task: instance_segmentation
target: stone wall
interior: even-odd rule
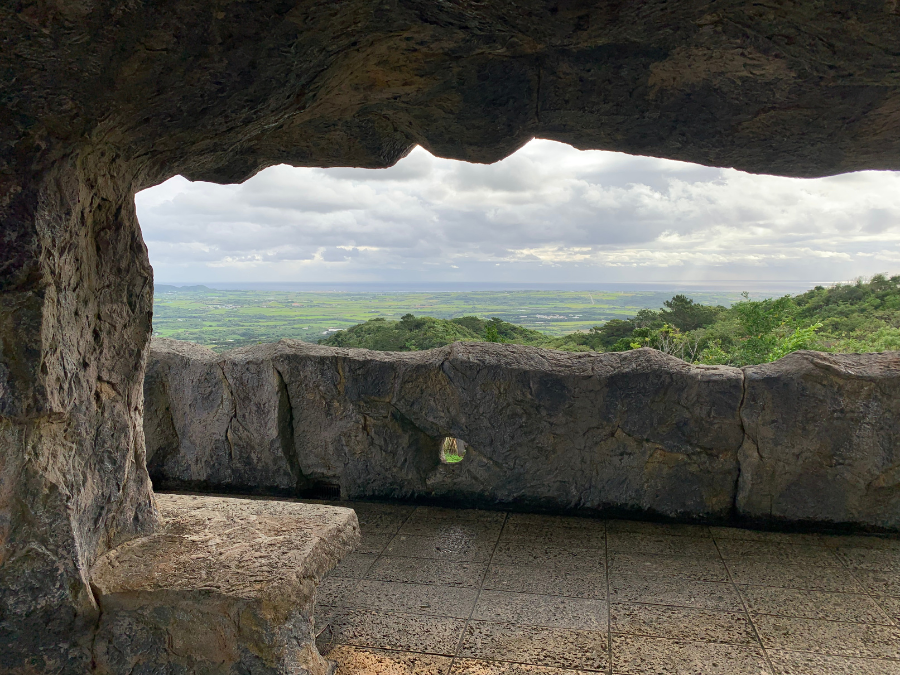
[[[481,505],[503,504],[526,508],[644,513],[675,518],[818,524],[850,524],[877,529],[900,529],[900,433],[895,422],[900,414],[900,354],[832,355],[800,351],[775,363],[742,369],[720,366],[694,366],[651,349],[605,354],[560,352],[521,346],[463,343],[425,352],[391,353],[330,348],[289,340],[217,354],[191,343],[154,338],[145,383],[145,429],[150,474],[156,486],[302,493],[323,485],[336,485],[344,498],[422,498]],[[455,464],[440,463],[440,442],[449,435],[468,444],[464,460]]]

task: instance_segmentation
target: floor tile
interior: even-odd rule
[[[893,620],[896,625],[900,626],[900,597],[881,596],[875,598],[876,601]]]
[[[627,532],[612,532],[607,535],[608,547],[609,551],[639,554],[678,555],[696,557],[701,556],[718,558],[719,554],[714,541],[708,538],[642,534]]]
[[[865,548],[887,550],[900,551],[900,536],[896,535],[826,535],[822,537],[823,545],[838,548]]]
[[[743,540],[763,542],[814,545],[827,545],[827,535],[812,533],[801,533],[779,532],[730,527],[711,526],[709,529],[712,536],[719,541],[726,540]]]
[[[376,560],[378,556],[371,554],[349,553],[328,576],[338,577],[357,578],[364,577]]]
[[[596,550],[544,545],[531,545],[526,542],[520,541],[502,541],[498,543],[491,561],[496,564],[537,567],[547,567],[561,569],[575,569],[598,572],[604,570],[605,552]]]
[[[486,562],[490,557],[495,545],[494,541],[466,536],[422,536],[398,534],[391,541],[384,550],[385,555],[446,560],[455,560],[475,562]]]
[[[328,576],[317,586],[317,604],[334,606],[338,606],[342,604],[346,596],[351,595],[353,591],[359,583],[359,579],[332,576]]]
[[[446,675],[449,671],[452,661],[451,657],[408,652],[382,650],[344,645],[337,645],[322,656],[337,663],[337,668],[334,675]]]
[[[416,508],[407,521],[412,524],[434,522],[439,520],[459,522],[503,523],[506,519],[506,513],[502,511],[492,511],[476,509],[460,509],[424,506]]]
[[[844,547],[837,549],[837,554],[846,564],[852,568],[881,571],[890,571],[900,573],[900,550],[889,550],[869,548],[850,548]]]
[[[739,586],[739,590],[746,602],[749,610],[753,612],[782,616],[864,623],[891,624],[891,620],[883,610],[867,595],[777,588],[758,586]]]
[[[613,673],[626,675],[769,675],[771,671],[760,648],[755,646],[732,645],[696,642],[678,641],[651,637],[624,635],[612,635],[612,651]]]
[[[650,605],[612,604],[610,610],[610,631],[614,633],[622,633],[669,638],[683,640],[740,644],[757,644],[756,634],[748,618],[744,613],[701,610],[682,607],[669,607]]]
[[[477,589],[442,586],[362,580],[358,585],[353,594],[345,599],[346,606],[363,607],[388,612],[410,613],[465,618],[471,614],[478,593]]]
[[[369,610],[347,610],[334,616],[329,625],[331,643],[438,654],[452,656],[456,650],[466,622],[462,619],[406,614],[392,614]]]
[[[509,531],[527,533],[536,529],[543,529],[548,530],[561,529],[601,532],[606,532],[606,521],[590,518],[521,513],[510,513],[505,524],[504,531]]]
[[[853,571],[853,575],[863,587],[873,594],[878,595],[887,595],[900,597],[900,573],[857,569]]]
[[[340,502],[357,510],[364,542],[320,584],[314,619],[319,647],[339,663],[336,675],[439,675],[475,675],[572,675],[612,671],[626,675],[765,675],[768,666],[756,636],[762,634],[777,675],[900,675],[900,538],[847,535],[798,534],[700,526],[383,504],[375,502]],[[751,611],[756,630],[744,612],[744,602]],[[606,603],[607,582],[613,605]],[[730,579],[740,584],[741,599]]]
[[[606,632],[582,631],[510,624],[473,621],[467,626],[459,656],[480,659],[514,661],[530,664],[582,670],[605,670],[608,666],[608,638]]]
[[[392,539],[394,535],[390,533],[381,533],[369,534],[363,530],[361,541],[354,551],[356,554],[380,554]]]
[[[726,565],[729,569],[734,580],[738,584],[762,585],[776,587],[839,592],[860,593],[865,592],[849,572],[842,568],[805,565],[776,564],[765,559],[751,557],[738,560],[727,560]]]
[[[668,523],[659,523],[640,521],[612,520],[607,522],[607,532],[618,533],[660,534],[671,536],[684,536],[710,538],[709,526],[690,524]]]
[[[768,654],[774,668],[776,675],[900,675],[900,661],[891,661],[833,656],[778,650],[768,650]]]
[[[900,629],[889,626],[848,623],[752,614],[752,619],[766,648],[813,652],[825,654],[874,658],[887,658],[900,659]]]
[[[326,628],[336,613],[339,612],[339,607],[317,604],[314,611],[313,623],[315,634],[318,634]]]
[[[561,628],[605,631],[607,626],[607,607],[605,601],[485,590],[480,594],[472,619],[502,623],[513,623]]]
[[[704,581],[728,582],[729,578],[724,562],[718,558],[677,556],[646,555],[611,552],[609,556],[610,574],[628,573],[654,577],[673,577]]]
[[[602,529],[592,530],[586,530],[563,528],[546,529],[542,528],[533,528],[528,531],[504,529],[499,541],[521,545],[525,542],[529,545],[568,547],[583,549],[606,550],[606,535]]]
[[[381,556],[367,572],[366,579],[372,580],[477,588],[481,583],[487,568],[487,563],[481,563],[389,556]]]
[[[574,675],[577,671],[525,664],[494,661],[486,661],[471,659],[456,659],[451,670],[452,675]]]
[[[614,575],[610,574],[610,602],[615,603],[642,603],[724,611],[739,612],[744,610],[742,601],[731,583],[719,583],[646,577],[638,574],[626,574]]]
[[[374,515],[372,514],[393,515],[400,515],[407,517],[418,507],[410,505],[380,502],[364,501],[351,501],[336,502],[335,505],[353,509],[357,514]]]
[[[722,557],[727,560],[734,559],[744,559],[750,557],[764,558],[769,562],[778,564],[782,562],[790,564],[826,566],[841,566],[842,564],[832,549],[826,547],[740,540],[719,540],[717,544]]]
[[[500,535],[503,525],[503,521],[462,520],[456,521],[448,519],[421,520],[407,521],[399,530],[400,534],[424,536],[467,538],[473,539],[478,538],[487,539],[496,542]]]
[[[357,513],[358,518],[361,531],[367,534],[395,534],[401,527],[408,517],[408,514],[400,513],[373,513],[369,514],[361,513]]]
[[[512,565],[490,565],[483,586],[486,589],[525,593],[566,596],[579,598],[604,599],[607,593],[606,575],[602,570],[590,572],[560,569],[549,567],[524,567]]]

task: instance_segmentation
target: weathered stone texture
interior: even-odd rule
[[[0,146],[9,149],[7,162],[38,156],[40,168],[72,149],[107,141],[154,181],[179,173],[194,179],[235,182],[270,164],[387,166],[417,143],[443,156],[485,162],[498,160],[534,136],[560,140],[584,148],[602,148],[772,173],[809,176],[866,168],[900,168],[900,79],[900,10],[894,0],[764,4],[739,1],[501,0],[444,3],[418,0],[318,2],[311,0],[245,0],[221,6],[195,2],[123,3],[99,0],[73,3],[17,2],[0,6],[0,39],[4,52]]]
[[[127,171],[109,158],[88,157],[81,163],[63,163],[39,179],[13,184],[11,192],[0,192],[0,513],[0,672],[83,672],[90,662],[89,630],[97,615],[87,572],[96,557],[124,540],[152,531],[156,518],[145,462],[142,423],[142,384],[152,307],[152,275],[130,197]]]
[[[424,352],[392,353],[338,349],[284,340],[216,355],[207,351],[184,371],[200,382],[227,371],[230,391],[243,389],[248,427],[262,428],[265,416],[253,422],[253,410],[272,411],[288,399],[290,425],[270,425],[257,437],[260,457],[279,456],[286,470],[292,465],[297,486],[339,485],[344,498],[429,498],[473,504],[508,504],[559,509],[634,510],[674,517],[819,524],[854,524],[871,528],[900,529],[900,402],[900,354],[840,355],[799,352],[771,364],[747,368],[693,366],[650,349],[608,354],[568,353],[520,346],[462,343]],[[202,464],[191,459],[213,453],[170,450],[165,463],[151,463],[154,482],[165,487],[217,487],[209,477],[228,474],[228,455],[217,455],[225,466]],[[188,400],[177,424],[197,427],[188,433],[210,449],[222,443],[222,436],[203,436],[207,428]],[[151,371],[193,349],[171,340],[152,340]],[[468,451],[460,464],[440,464],[439,445],[446,435],[464,440]],[[246,486],[264,490],[283,489],[269,472],[245,473]],[[280,374],[265,386],[239,384],[238,373],[272,372]],[[147,426],[149,452],[168,442]],[[252,465],[253,445],[247,445],[235,461],[242,466]],[[162,388],[148,383],[147,406]]]
[[[81,671],[87,654],[80,625],[95,613],[84,572],[106,549],[152,528],[156,518],[144,465],[140,425],[142,365],[150,329],[151,273],[134,214],[134,193],[176,175],[220,182],[240,181],[269,165],[385,167],[419,144],[441,156],[483,162],[499,160],[535,136],[574,144],[787,175],[812,176],[861,169],[900,168],[900,10],[895,0],[765,4],[739,1],[502,0],[443,2],[415,0],[240,0],[224,4],[169,0],[142,2],[24,0],[0,3],[0,538],[0,665],[10,672]],[[256,429],[228,422],[235,448],[285,420],[279,402]],[[298,467],[278,468],[282,486],[298,479]],[[651,504],[649,481],[632,499]],[[270,373],[246,374],[265,388]],[[231,468],[233,485],[243,480],[237,465]]]
[[[280,403],[282,380],[289,398],[291,422],[257,437],[262,457],[271,456],[273,447],[285,448],[298,469],[298,485],[337,484],[345,497],[436,497],[473,503],[512,503],[557,508],[612,508],[642,510],[673,516],[726,516],[732,507],[742,433],[738,411],[743,389],[740,370],[726,367],[693,367],[677,359],[647,349],[619,354],[576,354],[516,346],[459,343],[440,349],[415,353],[385,353],[328,348],[287,340],[236,350],[212,360],[209,353],[173,378],[183,383],[183,373],[193,373],[196,381],[207,381],[220,372],[230,373],[228,388],[238,396],[236,373],[278,372],[282,379],[260,388],[258,379],[244,389],[248,427],[263,427],[251,410],[270,411]],[[158,464],[154,457],[168,441],[152,432],[150,421],[147,431],[152,476],[159,486],[217,485],[211,477],[228,473],[228,455],[217,455],[226,466],[208,466],[192,459],[211,455],[223,437],[205,436],[204,451],[197,453],[195,443]],[[438,445],[446,435],[464,440],[469,448],[460,464],[441,465]],[[173,340],[154,339],[150,373],[185,349]],[[198,440],[207,432],[202,411],[180,406],[178,425],[196,426],[187,436]],[[283,486],[263,471],[246,485],[271,489]],[[150,402],[161,388],[153,382],[147,388],[148,407],[165,408],[166,402]],[[272,433],[291,431],[291,442],[279,444]],[[177,387],[186,392],[196,390],[189,382]]]
[[[796,521],[864,523],[900,530],[900,353],[832,355],[814,352],[797,352],[773,363],[745,368],[746,394],[742,414],[746,434],[740,455],[742,469],[737,501],[738,511],[750,518]]]
[[[293,455],[281,446],[291,438],[289,413],[279,375],[270,362],[238,369],[231,363],[219,363],[215,353],[198,345],[171,341],[169,348],[148,364],[145,386],[145,433],[153,439],[147,461],[151,472],[180,476],[185,483],[197,486],[208,485],[223,489],[253,490],[255,486],[264,486],[268,489],[295,492],[298,484],[291,467]]]
[[[95,671],[100,675],[138,672],[279,675],[330,675],[331,669],[315,648],[312,620],[318,582],[360,541],[356,515],[351,509],[276,501],[159,494],[157,501],[165,526],[151,536],[135,539],[103,555],[91,571],[91,584],[102,614],[93,644]]]

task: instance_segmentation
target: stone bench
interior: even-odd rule
[[[331,669],[315,648],[312,620],[318,582],[360,541],[356,514],[350,509],[292,502],[167,494],[155,496],[165,525],[157,534],[131,541],[108,552],[93,566],[90,582],[102,614],[93,652],[98,673],[229,673],[326,675]]]

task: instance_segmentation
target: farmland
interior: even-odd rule
[[[217,351],[285,338],[315,342],[331,333],[377,317],[395,320],[408,313],[446,319],[469,315],[485,318],[494,317],[554,336],[585,330],[611,319],[631,317],[642,309],[657,309],[672,296],[672,291],[550,291],[388,292],[237,290],[218,290],[200,286],[175,286],[159,285],[155,288],[153,335],[200,343]],[[738,292],[697,291],[688,294],[699,303],[730,305],[741,298]]]

